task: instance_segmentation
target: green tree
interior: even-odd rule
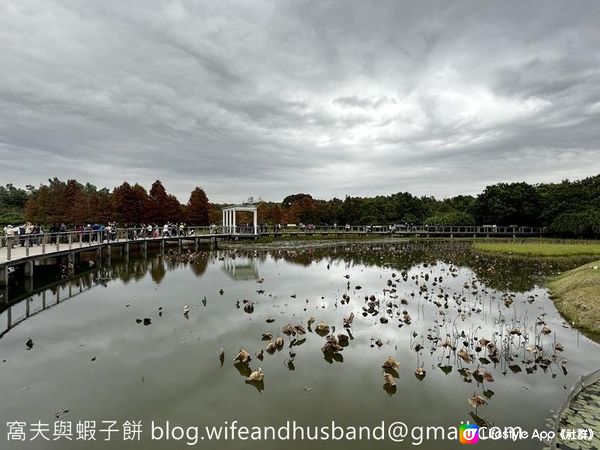
[[[502,183],[486,187],[483,193],[479,194],[474,204],[473,210],[475,218],[479,224],[513,225],[535,226],[539,224],[539,218],[541,213],[540,202],[540,197],[535,187],[523,182],[519,183]]]
[[[0,225],[13,224],[13,225],[24,221],[24,208],[30,196],[34,189],[33,186],[28,186],[26,190],[17,188],[11,184],[8,184],[4,186],[0,186]]]
[[[574,237],[597,238],[600,236],[600,209],[589,209],[581,211],[562,213],[555,218],[548,228],[551,233],[563,237]]]
[[[425,224],[430,225],[454,226],[461,225],[475,225],[475,220],[472,215],[463,211],[451,211],[436,214],[425,219]]]

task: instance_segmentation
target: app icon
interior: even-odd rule
[[[475,424],[471,424],[467,423],[465,424],[461,424],[459,428],[459,440],[461,444],[474,444],[478,443],[479,439],[478,430],[478,426]]]

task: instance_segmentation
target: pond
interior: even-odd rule
[[[152,441],[150,424],[189,427],[217,426],[238,421],[237,426],[281,426],[292,420],[300,426],[375,426],[401,421],[407,425],[453,427],[467,421],[498,426],[520,426],[529,431],[548,429],[548,422],[578,377],[598,368],[600,347],[569,326],[556,310],[541,283],[547,277],[581,264],[573,260],[536,260],[476,255],[466,243],[407,242],[391,244],[349,244],[325,248],[304,248],[264,251],[231,249],[113,259],[110,264],[99,265],[16,304],[1,314],[0,326],[15,322],[29,310],[46,309],[24,320],[0,337],[0,410],[3,421],[26,421],[27,442],[11,442],[10,448],[39,449],[100,448],[189,448],[190,439]],[[198,441],[197,447],[224,448],[412,448],[410,434],[401,444],[389,441],[351,442],[343,440],[313,441]],[[143,421],[141,441],[123,441],[122,426],[125,421]],[[76,440],[76,422],[96,421],[96,440]],[[72,438],[54,440],[54,421],[72,422]],[[39,436],[31,442],[29,430],[33,422],[49,423],[48,442]],[[338,342],[316,333],[320,323],[329,325],[329,334],[348,336]],[[526,440],[509,444],[519,449],[544,448],[540,441]],[[252,358],[248,365],[232,363],[241,347],[247,350]],[[261,367],[263,382],[245,383],[246,376]],[[284,345],[256,356],[280,335]],[[103,442],[111,420],[121,432]],[[400,366],[384,372],[382,365],[390,355]],[[482,448],[506,448],[506,442],[486,441]],[[460,448],[457,441],[436,443],[435,448]],[[6,445],[7,423],[1,441]],[[264,341],[263,333],[273,334]]]

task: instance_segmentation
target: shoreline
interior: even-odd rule
[[[562,239],[541,239],[537,240],[510,240],[496,241],[474,240],[473,250],[485,254],[495,254],[509,256],[538,257],[542,258],[565,257],[600,257],[600,241],[594,241],[564,240]]]
[[[568,320],[569,324],[587,336],[596,343],[600,344],[600,259],[578,267],[562,274],[550,281],[547,286],[550,297],[560,314]]]

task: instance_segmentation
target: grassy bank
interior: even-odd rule
[[[553,280],[549,283],[549,289],[553,300],[559,312],[579,329],[596,341],[600,343],[600,261],[596,261],[566,272]]]
[[[594,241],[565,241],[535,240],[512,241],[474,242],[472,247],[477,251],[528,256],[554,257],[575,256],[600,256],[600,242]]]

